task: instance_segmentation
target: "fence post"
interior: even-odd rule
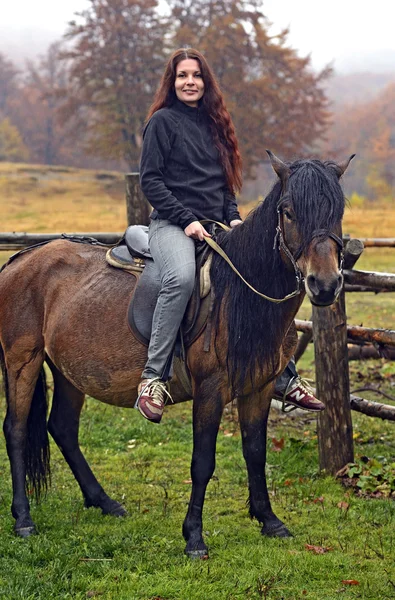
[[[325,411],[318,416],[318,424],[317,429],[318,437],[320,469],[325,470],[329,473],[334,474],[346,464],[354,460],[349,378],[347,339],[347,326],[345,304],[345,293],[342,289],[337,302],[328,307],[313,307],[313,332],[315,359],[317,397],[325,403],[326,407]],[[348,269],[352,267],[358,259],[363,250],[363,244],[358,240],[351,240],[346,247],[345,259]]]
[[[127,225],[149,225],[149,216],[151,209],[149,204],[141,190],[139,180],[139,173],[129,173],[125,175],[126,189]]]

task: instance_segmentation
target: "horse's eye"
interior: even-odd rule
[[[293,220],[293,216],[292,215],[289,211],[285,210],[284,209],[284,214],[287,219],[291,221]]]

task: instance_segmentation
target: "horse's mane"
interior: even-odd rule
[[[229,377],[234,396],[240,394],[248,378],[254,386],[254,374],[257,365],[269,366],[273,372],[276,367],[276,356],[284,334],[285,315],[290,309],[289,301],[281,304],[274,304],[260,297],[248,288],[218,254],[213,257],[211,276],[215,298],[214,309],[214,319],[217,342],[220,320],[224,316],[221,307],[225,301],[228,342],[228,353],[227,358]],[[266,198],[247,218],[244,223],[229,232],[221,234],[218,241],[245,279],[258,290],[272,297],[281,298],[295,289],[296,281],[294,273],[286,268],[277,249],[273,249],[277,223],[277,205],[281,197],[282,185],[278,180]],[[317,160],[300,160],[289,165],[290,171],[287,190],[292,203],[303,245],[308,245],[316,229],[332,231],[343,215],[345,200],[333,163],[323,163]]]

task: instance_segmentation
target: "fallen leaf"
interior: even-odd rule
[[[350,464],[347,464],[339,470],[336,474],[336,476],[337,478],[344,477],[347,473],[350,467]]]
[[[337,507],[341,510],[347,511],[349,508],[349,503],[342,501],[337,504]]]
[[[316,545],[305,544],[305,549],[312,552],[316,554],[323,554],[325,553],[333,550],[333,548],[331,547],[316,546]]]
[[[359,581],[352,579],[350,580],[342,580],[342,583],[346,585],[360,585]]]
[[[278,440],[274,437],[272,439],[271,437],[272,445],[272,451],[277,452],[279,452],[283,450],[285,443],[284,437]]]
[[[182,483],[185,484],[192,484],[192,479],[185,479],[187,480],[183,480]]]
[[[233,435],[233,433],[227,430],[226,430],[223,432],[225,437],[232,437]]]
[[[313,500],[313,504],[314,502],[315,504],[319,503],[323,504],[325,499],[322,495],[321,497],[319,497]]]

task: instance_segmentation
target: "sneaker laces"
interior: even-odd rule
[[[174,402],[168,390],[169,386],[168,383],[163,381],[159,378],[155,378],[150,380],[142,387],[139,395],[143,394],[147,391],[149,395],[152,399],[152,403],[159,407],[166,403],[166,399],[172,403]]]
[[[293,388],[298,387],[302,388],[307,394],[314,396],[314,391],[310,384],[314,381],[308,378],[304,378],[299,375],[297,375],[290,379],[283,395],[281,411],[285,413],[289,413],[298,408],[298,406],[291,404],[286,401],[286,396],[291,392]]]

